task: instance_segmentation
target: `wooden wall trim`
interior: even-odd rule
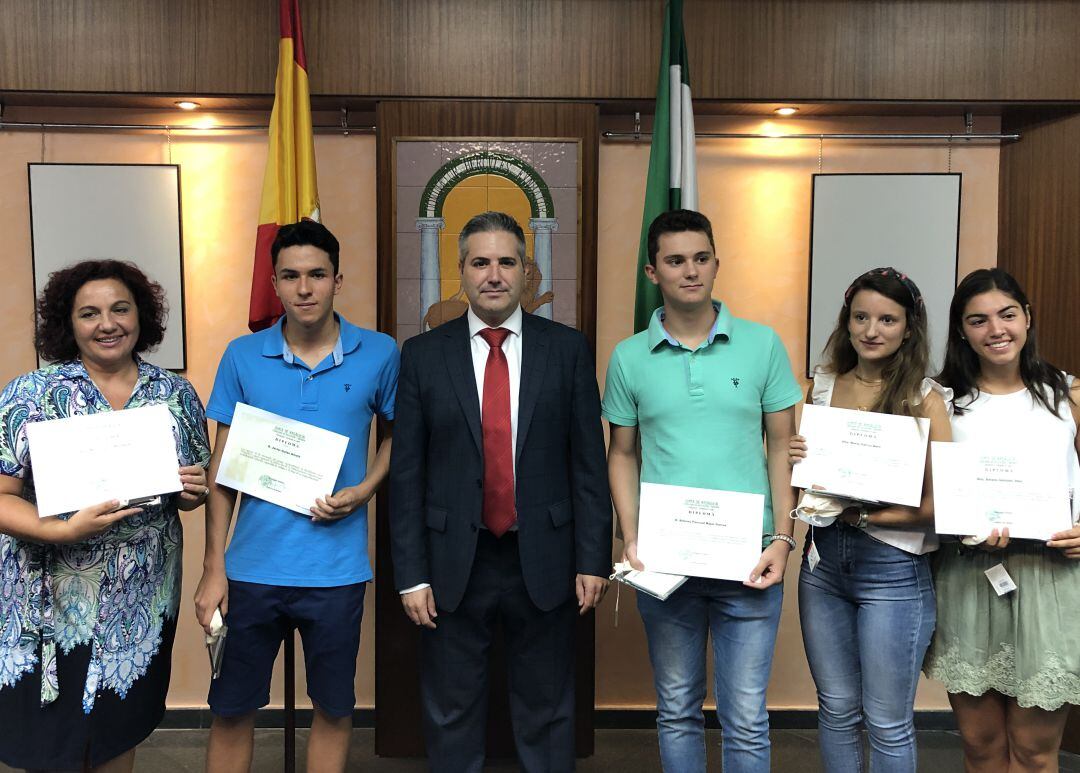
[[[1000,166],[998,265],[1015,276],[1025,290],[1032,305],[1041,354],[1057,366],[1073,374],[1080,375],[1080,331],[1071,312],[1080,294],[1080,220],[1076,215],[1080,205],[1080,115],[1047,122],[1020,120],[1005,116],[1003,131],[1021,131],[1023,140],[1002,146]]]
[[[1051,0],[928,0],[685,0],[685,18],[694,96],[704,99],[953,100],[1080,100],[1080,3]],[[654,95],[664,0],[301,0],[313,94],[389,97],[588,99],[651,99]],[[0,35],[0,90],[134,93],[267,94],[273,90],[277,53],[276,3],[271,0],[48,0],[6,0]]]
[[[1080,221],[1077,217],[1080,203],[1080,115],[1062,118],[1058,115],[1027,118],[1006,113],[1002,123],[1002,131],[1022,131],[1021,142],[1003,145],[1000,162],[998,265],[1015,276],[1025,291],[1032,306],[1041,355],[1068,373],[1080,376],[1080,332],[1073,316],[1076,300],[1080,295]],[[1062,750],[1080,754],[1080,709],[1073,707],[1063,736]]]
[[[0,89],[35,90],[38,84],[45,91],[104,91],[125,93],[180,92],[193,88],[195,38],[197,27],[193,3],[164,0],[118,0],[114,2],[79,0],[6,0],[0,7]]]

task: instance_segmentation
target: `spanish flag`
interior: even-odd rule
[[[270,248],[280,226],[304,219],[319,220],[319,212],[309,90],[298,0],[280,0],[280,25],[279,60],[276,78],[275,95],[269,129],[269,150],[263,185],[249,309],[249,328],[254,332],[271,326],[284,311],[274,291],[271,281],[273,272]]]

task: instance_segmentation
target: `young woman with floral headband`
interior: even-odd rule
[[[799,584],[800,618],[807,657],[817,689],[819,705],[819,742],[824,768],[832,773],[857,773],[863,769],[862,726],[868,731],[871,768],[876,773],[915,773],[917,762],[913,709],[920,668],[934,628],[935,604],[927,553],[935,549],[929,469],[927,465],[920,507],[852,504],[808,531]],[[928,355],[926,312],[921,294],[912,280],[892,268],[876,268],[858,277],[846,291],[838,322],[826,346],[826,366],[817,372],[806,402],[820,405],[929,419],[931,440],[950,440],[946,399],[926,377]],[[793,464],[807,455],[804,437],[795,436],[790,447]]]

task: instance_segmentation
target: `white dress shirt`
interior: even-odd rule
[[[503,342],[502,349],[507,361],[510,393],[511,429],[512,457],[516,474],[516,443],[518,427],[518,414],[522,352],[521,338],[522,330],[522,311],[519,305],[499,327],[507,329],[510,333]],[[477,391],[482,415],[484,383],[485,373],[490,347],[486,340],[479,334],[481,330],[490,327],[479,318],[470,307],[467,312],[472,362]],[[430,587],[430,583],[422,583],[399,592],[402,595]],[[517,530],[516,522],[510,529]]]

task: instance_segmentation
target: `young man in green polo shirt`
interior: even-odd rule
[[[639,569],[645,568],[637,558],[638,501],[640,481],[761,494],[765,496],[763,547],[760,561],[744,583],[692,577],[664,602],[641,593],[636,596],[647,634],[657,696],[659,743],[664,771],[705,773],[703,702],[706,694],[706,645],[711,631],[713,641],[717,710],[723,733],[723,769],[728,773],[766,773],[770,768],[770,746],[765,698],[781,607],[783,575],[788,555],[795,545],[788,513],[794,505],[786,450],[794,428],[794,406],[802,396],[783,345],[771,328],[734,317],[726,306],[711,298],[718,267],[710,222],[699,213],[680,209],[662,214],[649,226],[647,278],[660,288],[665,305],[655,312],[648,329],[617,344],[609,364],[602,411],[611,428],[608,467],[611,492],[625,542],[624,559]],[[640,435],[641,465],[636,451]]]

